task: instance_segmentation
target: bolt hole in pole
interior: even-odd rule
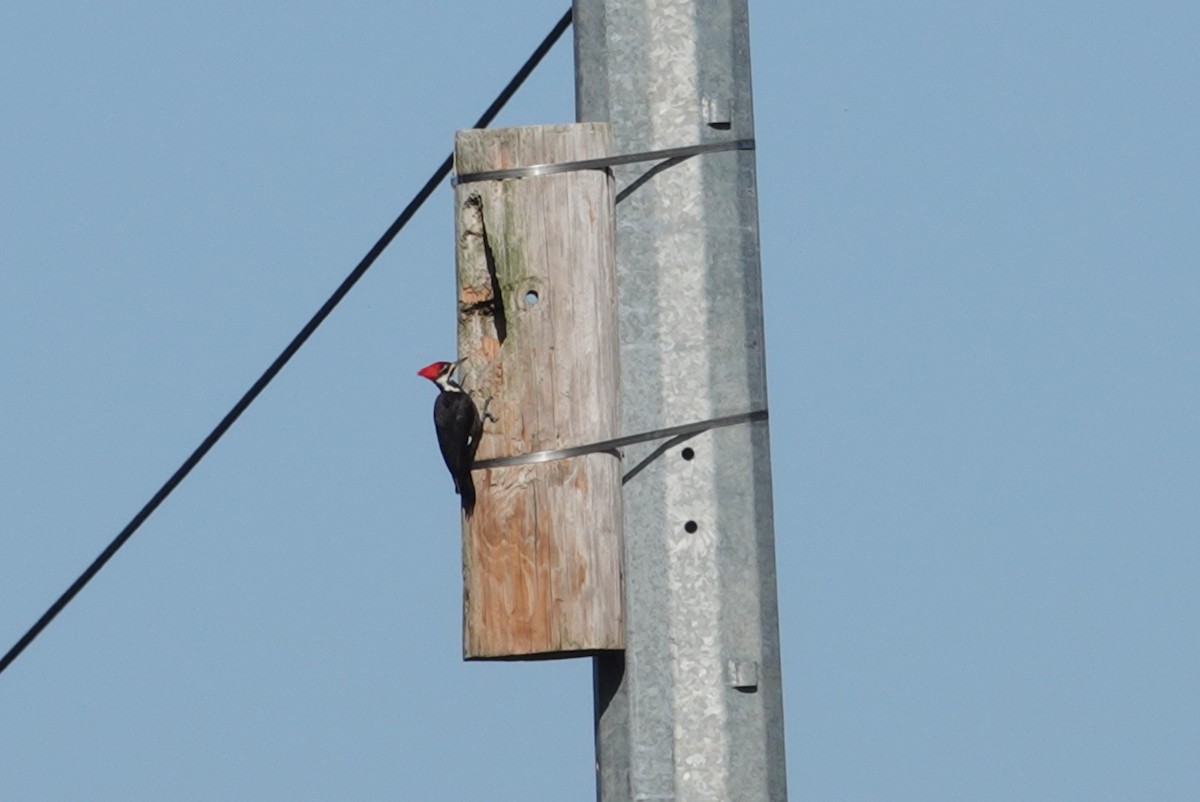
[[[682,449],[681,455],[684,460],[690,461],[695,457],[695,453],[693,449],[689,447],[685,447],[687,448]]]
[[[694,520],[690,520],[685,523],[684,528],[687,533],[691,534],[695,533],[698,529],[698,524]]]
[[[540,298],[538,292],[534,290],[528,290],[525,294],[524,298],[526,305],[531,307],[537,304]]]

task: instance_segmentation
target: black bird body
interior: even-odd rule
[[[469,517],[473,513],[476,497],[471,470],[482,432],[482,421],[475,403],[470,396],[451,376],[460,363],[436,362],[419,371],[419,375],[429,379],[438,386],[440,391],[434,402],[433,416],[439,445],[445,463],[454,480],[456,492],[460,495],[463,509]]]

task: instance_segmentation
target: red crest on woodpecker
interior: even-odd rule
[[[437,379],[442,373],[445,368],[452,364],[444,361],[436,361],[418,371],[418,375],[433,381]]]

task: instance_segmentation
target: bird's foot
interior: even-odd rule
[[[500,420],[492,413],[488,410],[493,399],[492,397],[488,397],[485,401],[481,413],[481,420],[487,420],[497,424]]]

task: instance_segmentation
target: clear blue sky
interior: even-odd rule
[[[829,801],[1194,800],[1200,792],[1200,222],[1200,6],[1194,2],[824,3],[751,2],[790,789],[794,799]],[[566,3],[217,3],[5,4],[0,13],[0,643],[5,650],[90,561],[210,429],[352,267],[559,15]],[[460,661],[460,571],[456,504],[430,431],[431,388],[414,370],[454,349],[451,200],[445,187],[232,432],[76,601],[0,680],[0,798],[7,800],[585,800],[593,795],[590,663],[464,664]],[[572,120],[571,46],[564,41],[499,121],[506,125]]]

